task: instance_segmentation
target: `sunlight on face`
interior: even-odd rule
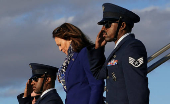
[[[69,54],[67,52],[71,42],[70,40],[66,40],[56,37],[55,36],[55,41],[57,45],[58,46],[60,51],[61,51],[67,55]]]

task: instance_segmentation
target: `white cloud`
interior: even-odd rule
[[[145,8],[141,10],[138,11],[142,12],[149,12],[153,10],[159,10],[160,8],[156,6],[152,6]]]
[[[3,97],[7,98],[5,97],[10,97],[19,95],[19,94],[24,92],[25,86],[25,84],[21,83],[20,84],[20,85],[16,87],[17,86],[9,86],[5,88],[0,89],[0,93],[1,91],[0,95],[1,99]],[[22,86],[21,87],[21,85],[22,85]]]
[[[56,28],[62,24],[66,22],[70,23],[74,20],[74,16],[69,16],[71,17],[65,18],[66,17],[55,20],[50,21],[50,25],[49,23],[50,27],[55,28]],[[45,23],[47,22],[43,23],[45,25],[48,23]]]

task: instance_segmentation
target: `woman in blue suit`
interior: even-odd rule
[[[59,82],[63,85],[63,87],[66,92],[66,97],[65,104],[103,104],[103,96],[104,84],[104,80],[96,80],[93,76],[90,70],[89,59],[88,61],[87,51],[86,47],[93,44],[86,38],[86,37],[81,30],[77,27],[69,23],[64,23],[59,27],[55,29],[54,29],[53,33],[52,33],[56,43],[59,48],[59,50],[65,53],[66,57],[63,64],[62,65],[59,69],[58,74],[58,78]]]

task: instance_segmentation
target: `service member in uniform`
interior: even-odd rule
[[[57,89],[54,89],[55,86],[56,74],[58,70],[59,69],[51,66],[35,63],[31,63],[30,66],[32,69],[32,76],[28,81],[26,84],[25,92],[17,96],[19,104],[30,104],[32,103],[31,94],[33,90],[36,94],[40,94],[41,95],[38,99],[36,103],[37,104],[63,104],[62,100],[61,99],[56,90]]]
[[[30,104],[30,103],[31,102],[27,102],[31,99],[32,102],[31,104],[34,104],[35,104],[37,100],[41,95],[42,94],[39,94],[35,93],[32,89],[31,80],[29,79],[26,84],[26,86],[24,92],[25,93],[22,93],[19,95],[17,97],[20,103],[21,104]],[[31,98],[30,97],[30,92],[31,94]],[[22,99],[22,98],[26,98],[27,99]],[[27,97],[28,94],[29,97]]]
[[[88,47],[88,52],[90,63],[90,67],[94,77],[98,79],[106,79],[106,104],[149,104],[149,91],[148,87],[147,68],[147,53],[145,47],[141,41],[136,39],[135,40],[135,36],[131,31],[134,25],[134,23],[136,23],[140,21],[140,17],[131,11],[128,10],[119,6],[110,3],[107,3],[103,4],[103,18],[98,24],[103,26],[96,39],[95,46],[96,47]],[[114,41],[115,45],[115,47],[107,59],[105,61],[104,50],[104,46],[108,43],[106,42],[111,42]]]

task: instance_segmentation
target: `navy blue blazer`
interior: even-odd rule
[[[45,94],[40,98],[37,100],[36,104],[63,104],[62,100],[61,99],[56,90],[57,89],[54,89],[50,91]],[[21,94],[17,96],[19,104],[31,104],[32,103],[31,100],[31,96],[25,97],[27,98],[22,98],[23,96],[23,94]]]
[[[147,53],[145,47],[142,42],[136,39],[135,38],[134,34],[130,34],[124,38],[112,52],[107,59],[108,60],[105,60],[104,51],[104,47],[102,47],[97,49],[93,49],[90,47],[88,48],[89,58],[92,74],[98,79],[106,79],[106,102],[109,104],[149,104],[149,91],[148,87],[147,68]]]
[[[90,70],[89,60],[88,59],[87,52],[87,48],[84,48],[78,53],[75,52],[66,70],[65,78],[66,84],[66,89],[67,87],[66,94],[66,99],[65,104],[103,104],[103,96],[104,84],[104,80],[96,80],[93,76]]]

